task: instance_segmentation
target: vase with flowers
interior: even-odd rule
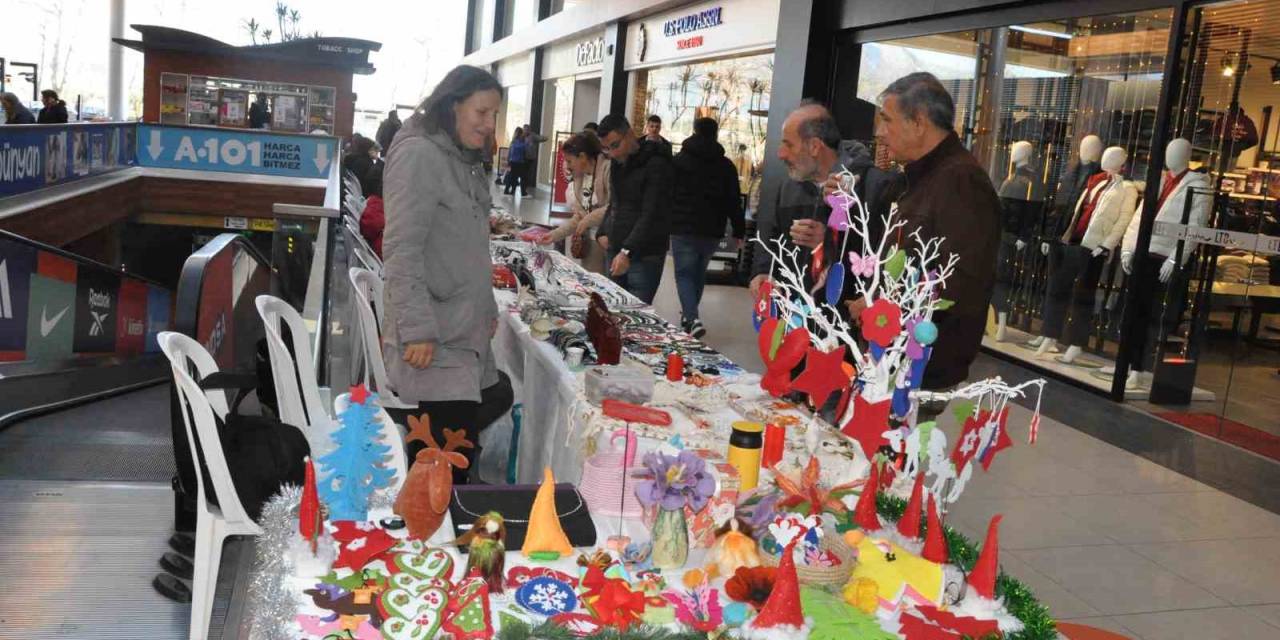
[[[695,513],[704,509],[715,491],[715,479],[708,470],[704,459],[689,451],[682,451],[674,456],[656,452],[648,454],[644,457],[645,479],[636,485],[636,498],[647,508],[657,508],[657,516],[652,529],[652,561],[654,566],[661,569],[681,569],[687,560],[689,542],[685,506]]]

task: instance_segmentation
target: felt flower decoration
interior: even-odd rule
[[[749,604],[757,610],[763,607],[765,602],[772,591],[776,580],[777,568],[761,566],[751,568],[743,567],[738,569],[725,583],[725,593],[732,600]]]
[[[861,485],[861,480],[837,486],[826,490],[819,484],[820,464],[817,457],[811,457],[804,470],[798,478],[793,478],[774,469],[775,482],[785,496],[778,502],[778,508],[790,510],[807,504],[807,514],[814,515],[827,511],[837,515],[844,513],[847,509],[841,499],[842,495]]]
[[[664,510],[677,510],[688,506],[696,512],[703,509],[715,491],[715,479],[706,469],[705,460],[687,449],[674,457],[657,452],[647,454],[644,459],[644,465],[648,470],[650,478],[639,483],[636,487],[636,496],[645,507],[657,505]]]
[[[900,334],[902,330],[901,319],[901,311],[898,305],[884,298],[880,298],[861,312],[862,332],[863,337],[881,347],[888,347]]]
[[[850,272],[859,277],[868,278],[874,274],[875,270],[878,265],[876,255],[870,254],[863,256],[856,252],[850,252],[848,255],[850,266]]]
[[[719,593],[704,582],[687,592],[668,591],[661,595],[675,608],[678,621],[700,632],[707,633],[719,627],[723,621],[723,610],[719,602]]]

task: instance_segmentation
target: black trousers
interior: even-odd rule
[[[467,484],[481,454],[480,433],[513,406],[513,388],[506,374],[499,370],[499,382],[481,391],[481,402],[467,401],[446,401],[420,402],[417,411],[407,410],[387,410],[397,424],[407,424],[407,416],[411,414],[429,416],[432,436],[441,447],[445,444],[444,429],[463,430],[475,447],[460,449],[469,462],[468,469],[453,469],[454,484]],[[428,445],[416,440],[407,444],[408,460],[411,467],[418,453]]]
[[[1153,371],[1159,342],[1175,331],[1180,323],[1185,307],[1188,286],[1186,269],[1176,267],[1168,283],[1161,283],[1158,276],[1166,257],[1156,254],[1149,254],[1143,261],[1135,261],[1128,285],[1152,291],[1148,313],[1145,339],[1139,343],[1133,344],[1130,348],[1139,348],[1139,352],[1131,352],[1131,366],[1134,370],[1146,372]]]
[[[1051,248],[1049,259],[1049,273],[1043,312],[1041,335],[1067,345],[1083,347],[1087,341],[1092,321],[1095,294],[1107,258],[1105,254],[1093,257],[1092,250],[1076,244],[1059,244]]]

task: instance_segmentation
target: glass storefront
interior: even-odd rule
[[[754,55],[688,63],[633,71],[631,77],[634,90],[641,93],[633,105],[643,105],[644,113],[631,113],[636,128],[642,127],[647,116],[655,114],[663,119],[663,135],[678,150],[681,142],[692,134],[694,118],[715,117],[720,127],[719,140],[737,169],[744,194],[757,183],[764,156],[768,121],[770,88],[773,72],[773,53]]]
[[[1173,422],[1277,459],[1280,453],[1280,271],[1273,275],[1280,236],[1280,85],[1280,0],[1204,4],[1187,8],[1177,76],[1167,83],[1171,108],[1168,131],[1156,130],[1175,8],[1047,21],[863,43],[855,99],[873,103],[892,80],[916,71],[932,71],[956,100],[955,130],[990,175],[1002,203],[1002,240],[985,347],[1107,393],[1122,385],[1126,400]],[[1143,206],[1148,172],[1156,144],[1166,149],[1155,205]],[[1143,217],[1154,220],[1147,258],[1136,255]],[[1129,362],[1128,376],[1113,388],[1117,358]],[[873,131],[871,123],[857,123],[856,131]]]

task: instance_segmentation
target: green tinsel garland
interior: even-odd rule
[[[1004,636],[1008,640],[1053,640],[1057,638],[1056,625],[1047,608],[1038,601],[1027,587],[1017,580],[1001,572],[997,577],[995,590],[997,597],[1003,598],[1005,607],[1012,615],[1022,621],[1024,628],[1020,631]],[[978,556],[978,547],[950,527],[944,526],[944,536],[947,543],[951,562],[967,572],[971,569]],[[881,516],[894,520],[900,519],[906,507],[906,500],[879,493],[877,497],[877,510]]]
[[[499,640],[706,640],[707,634],[689,631],[675,632],[648,626],[640,626],[624,631],[609,627],[583,638],[576,636],[567,628],[550,622],[545,622],[533,628],[526,624],[517,622],[502,627],[497,636]]]

